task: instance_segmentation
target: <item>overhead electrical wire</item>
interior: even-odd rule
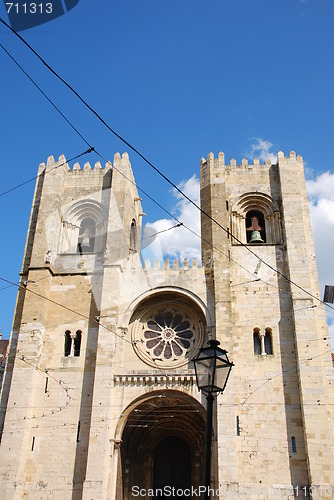
[[[180,222],[180,223],[165,229],[160,230],[153,234],[146,237],[141,238],[141,242],[152,239],[161,234],[169,231],[176,228],[183,226],[183,223]],[[96,257],[95,255],[91,257],[86,259],[85,259],[84,263],[89,263],[94,262],[94,261]],[[19,286],[17,285],[19,284],[15,283],[9,285],[2,288],[0,288],[0,292],[14,286]],[[44,277],[38,279],[38,280],[34,281],[34,284],[49,278],[49,276],[44,276]],[[62,268],[62,271],[68,271],[74,268],[72,264],[71,266],[65,267]],[[129,247],[126,245],[122,247],[118,247],[118,249],[113,251],[118,251]],[[81,274],[87,274],[87,271],[85,271]]]
[[[0,46],[4,51],[12,60],[33,84],[42,94],[48,101],[57,111],[62,117],[72,128],[80,137],[86,144],[92,150],[92,146],[78,130],[53,102],[30,76],[18,62],[0,42]]]
[[[278,373],[265,380],[261,385],[252,390],[242,402],[229,404],[222,403],[218,403],[218,406],[225,407],[238,407],[256,405],[279,406],[300,407],[298,403],[294,404],[278,403],[252,402],[254,403],[247,402],[252,395],[274,379],[279,377],[290,371],[296,370],[296,366],[293,366]],[[70,400],[77,401],[74,397],[69,395],[68,392],[70,388],[64,386],[64,381],[58,379],[52,376],[53,380],[55,381],[65,390],[68,400],[64,406],[56,405],[57,410],[52,408],[51,413],[44,414],[37,416],[27,417],[27,416],[16,419],[11,419],[10,422],[17,422],[35,419],[39,419],[49,417],[63,410],[70,405]],[[36,365],[22,358],[17,358],[26,362],[39,371],[46,375],[50,376],[50,369],[42,370]],[[333,406],[333,403],[322,403],[318,400],[314,403],[306,403],[307,406]],[[325,352],[312,357],[301,360],[301,365],[325,354]],[[167,384],[164,390],[161,386],[160,390],[162,394],[157,397],[163,397],[171,389]],[[46,409],[43,407],[19,406],[19,408],[35,409],[39,408]],[[94,406],[100,408],[100,404],[96,405],[84,405],[84,407],[93,408]],[[144,418],[148,418],[150,414],[146,413]],[[189,403],[184,406],[189,409]],[[259,379],[253,380],[251,382],[259,381]],[[86,424],[90,425],[89,420]],[[179,397],[184,396],[181,393]],[[199,412],[196,409],[192,411]],[[168,373],[164,376],[168,377]],[[82,403],[79,407],[83,407]],[[7,411],[11,411],[9,407]],[[104,418],[100,421],[103,422]],[[72,425],[78,425],[73,423]],[[51,408],[46,408],[48,410]]]
[[[93,319],[81,313],[60,303],[42,295],[20,284],[14,283],[0,276],[0,280],[15,286],[31,293],[55,305],[56,305],[90,321]],[[99,321],[99,319],[94,318],[93,321],[103,328],[112,333],[117,337],[133,346],[133,342],[128,340],[121,335],[112,330]],[[315,358],[323,355],[332,351],[330,349],[319,355],[313,357]],[[310,361],[314,358],[311,357],[304,360],[303,362]],[[160,367],[157,366],[158,369],[162,371]],[[273,377],[279,376],[279,374]],[[164,375],[166,373],[162,372]]]
[[[1,193],[0,192],[0,197],[1,197],[33,181],[42,176],[46,173],[48,173],[59,168],[67,163],[71,161],[73,161],[81,157],[94,151],[94,147],[89,149],[79,154],[64,162],[59,164],[47,171],[44,170],[39,174],[31,178],[26,180],[21,183],[16,185],[9,189]]]
[[[302,287],[298,285],[291,280],[278,270],[266,262],[255,253],[251,251],[248,246],[238,240],[239,243],[248,250],[257,258],[278,275],[290,283],[296,286],[301,290],[324,305],[334,310],[334,308],[320,299],[320,298],[313,295]],[[225,253],[219,248],[215,246],[193,230],[190,227],[183,223],[183,227],[199,238],[213,248],[230,260],[235,263],[240,267],[247,271],[248,273],[257,277],[256,281],[262,281],[270,286],[276,286],[269,283],[256,276],[256,273],[253,273],[247,269],[241,264],[234,259],[229,255]],[[119,173],[138,188],[138,190],[142,192],[151,199],[152,199],[149,195],[134,182],[130,179],[122,172],[116,169]],[[184,196],[202,212],[201,208],[194,202],[185,195]],[[175,216],[162,207],[170,216],[177,221],[180,222]],[[107,160],[95,149],[95,153],[99,156],[105,161]],[[236,239],[232,234],[221,226],[228,235]],[[210,217],[214,222],[215,220]],[[181,193],[183,192],[178,189]],[[220,224],[217,222],[218,226]]]
[[[42,90],[25,71],[22,67],[22,66],[18,64],[15,60],[3,46],[2,47],[5,51],[29,79],[41,92],[53,106],[65,119],[71,126],[80,136],[82,138],[84,137],[78,131],[65,116],[59,109],[48,97]],[[156,202],[151,196],[139,187],[137,186],[141,191],[153,201]],[[178,226],[183,225],[175,217],[174,215],[167,211],[168,214],[172,217],[179,222]],[[184,226],[194,234],[199,237],[203,240],[198,234],[186,226]],[[108,163],[108,159],[107,161],[100,153],[96,152],[102,159]],[[253,281],[262,281],[268,285],[269,283],[265,282],[265,281],[260,279],[260,277]],[[252,274],[249,270],[244,268],[249,274]],[[162,209],[166,211],[166,209],[165,208],[158,204]],[[220,249],[216,249],[218,250],[222,253],[227,257],[227,255],[223,253]],[[134,184],[136,184],[132,181],[125,176],[128,180]],[[194,203],[192,200],[187,198],[190,202]],[[62,165],[57,165],[57,166],[53,168],[57,168]],[[88,141],[84,139],[87,144],[89,145]],[[10,286],[18,285],[13,283]],[[93,149],[92,147],[90,151],[87,152],[91,152]],[[201,209],[200,208],[195,204],[197,208]],[[122,175],[124,175],[123,173],[119,171]],[[238,265],[240,265],[239,263],[235,261]],[[206,243],[210,244],[210,241]],[[212,244],[210,245],[214,248]],[[125,339],[122,336],[123,340]],[[183,194],[181,190],[180,192]],[[72,160],[67,160],[70,161]],[[235,259],[230,259],[233,260]]]
[[[133,183],[143,194],[171,217],[175,220],[180,224],[180,221],[169,211],[164,207],[156,200],[152,197],[145,191],[128,178],[108,160],[99,153],[96,152],[94,148],[90,144],[74,125],[54,103],[42,89],[24,69],[1,43],[0,46],[18,67],[29,79],[33,84],[42,94],[54,108],[66,121],[71,127],[82,139],[89,147],[86,153],[94,152],[102,159],[108,164],[116,171],[122,175],[129,181]],[[0,193],[0,197],[5,195],[26,184],[36,179],[39,176],[37,175],[15,186],[4,192]],[[61,164],[56,166],[48,171],[49,172],[57,168],[78,158],[79,156],[72,158]]]
[[[330,337],[322,337],[319,339],[314,339],[308,338],[302,340],[310,342],[320,341],[324,342],[329,340],[334,339],[334,337],[328,336]],[[280,316],[279,312],[279,314],[261,315],[261,320],[269,318],[272,319]],[[64,355],[63,349],[61,352],[53,352],[52,354],[48,353],[47,357],[58,357]],[[302,308],[297,309],[296,312],[303,311],[312,308],[319,307],[315,305],[310,306],[306,306]],[[243,320],[234,322],[235,326],[244,324],[245,323],[249,323],[249,319]],[[48,328],[51,329],[55,327],[59,326],[59,322],[52,324],[48,323]],[[175,299],[171,300],[167,300],[163,303],[167,305],[170,304],[175,304]],[[121,314],[124,313],[128,309],[120,309],[117,311]],[[106,363],[97,363],[98,366],[104,365]],[[9,286],[18,286],[16,284]],[[258,378],[257,380],[262,380]],[[40,278],[43,279],[45,278]]]
[[[17,63],[16,62],[14,58],[4,49],[5,51],[17,65],[24,73],[29,79],[41,92],[53,106],[66,120],[77,133],[79,133],[80,137],[83,138],[83,137],[71,123],[59,109],[58,107],[53,104],[53,103],[48,97],[42,90],[23,69],[22,66]],[[157,202],[147,193],[138,186],[136,187],[147,196],[154,202],[156,203],[166,212],[173,218],[178,222],[178,226],[182,225],[178,219]],[[187,229],[202,240],[209,244],[211,247],[215,249],[215,247],[209,242],[208,242],[199,235],[197,233],[186,226],[183,226]],[[244,269],[250,274],[252,274],[249,270],[245,268],[236,261],[222,252],[220,249],[216,248],[216,250],[220,251],[225,257],[229,257],[229,259],[233,261]],[[116,170],[120,173],[129,181],[136,185],[132,180],[127,178],[123,173],[116,168],[111,165]],[[97,153],[106,163],[110,163],[109,161],[104,158],[101,154],[96,151],[96,155]],[[253,281],[261,281],[267,284],[267,285],[271,285],[258,277],[257,279]],[[195,204],[195,206],[201,210],[192,200],[187,198],[188,200],[194,204]],[[91,149],[84,153],[83,154],[90,152],[94,150],[94,148],[91,148]],[[13,283],[12,282],[10,286],[17,286],[17,284]],[[57,168],[61,166],[63,164],[57,166],[53,168]],[[69,162],[77,158],[73,158],[73,159],[67,161]],[[89,144],[88,141],[85,140],[86,143]],[[180,193],[183,194],[181,190],[180,189]],[[122,336],[123,340],[125,339]],[[223,229],[226,231],[224,228]]]
[[[64,79],[49,65],[25,39],[0,17],[0,21],[20,39],[28,48],[56,78],[60,80],[96,117],[106,128],[133,151],[168,183],[203,214],[241,245],[249,252],[261,261],[268,267],[280,276],[299,289],[311,297],[333,310],[334,308],[296,283],[273,266],[262,259],[247,245],[242,242],[227,229],[223,226],[189,197],[174,183],[150,161],[136,148],[112,128],[93,107],[89,105],[85,99]]]
[[[135,148],[108,126],[100,116],[77,94],[75,90],[71,87],[53,71],[37,53],[29,46],[29,47],[54,74],[66,85],[72,90],[75,94],[104,124],[113,133],[145,161],[156,171],[184,197],[202,213],[209,218],[239,243],[244,246],[250,251],[250,249],[233,235],[202,209],[171,181],[150,162]],[[90,149],[71,159],[53,168],[57,168],[83,155],[91,152],[94,150],[87,141],[59,109],[48,97],[42,90],[31,78],[19,64],[15,60],[4,47],[0,44],[1,48],[7,53],[9,57],[13,60],[29,79],[60,114],[66,121],[85,142],[89,147]],[[280,275],[292,284],[296,286],[313,298],[328,306],[328,305],[315,296],[314,296],[282,274],[282,273],[261,259],[259,257],[255,252],[251,251],[254,255],[256,257],[275,272]],[[142,189],[138,188],[141,191],[153,201],[156,203],[173,218],[178,221],[178,225],[173,227],[178,227],[183,224],[155,200]],[[0,194],[2,196],[23,185],[36,179],[38,176],[37,176],[24,182],[5,192]],[[199,237],[204,241],[198,234],[186,226],[183,226],[194,234]],[[262,281],[268,285],[268,283],[259,278],[253,281]],[[97,152],[96,153],[107,162],[108,162],[102,155]],[[12,286],[19,286],[18,284],[10,282]],[[244,268],[249,274],[253,274],[250,271]],[[76,311],[72,310],[75,314],[81,314]],[[241,264],[228,257],[239,265]],[[1,280],[9,282],[10,281],[0,278]],[[45,299],[47,298],[38,294],[36,294]],[[58,305],[62,306],[61,304],[51,301]],[[29,289],[27,289],[33,293],[37,293]],[[102,327],[106,328],[105,326],[101,324]],[[126,340],[122,336],[121,339]],[[24,41],[22,37],[18,36]],[[171,227],[166,230],[172,229]],[[214,248],[212,244],[210,245]]]
[[[256,388],[246,397],[244,401],[239,404],[234,404],[230,406],[243,406],[248,400],[251,396],[265,385],[281,375],[286,372],[297,369],[295,366],[285,370],[265,380],[260,386]],[[25,287],[23,287],[26,290],[54,304],[64,308],[89,320],[92,319],[66,306],[41,295],[34,291]],[[107,327],[98,320],[94,319],[95,322],[100,326],[126,342],[132,345],[133,343],[115,332]],[[161,390],[165,393],[169,390],[168,381],[168,374],[163,371],[161,367],[157,366],[156,367],[162,374],[162,376],[166,377],[166,388]],[[315,358],[322,356],[331,352],[330,349],[323,352],[316,356],[311,357],[301,361],[301,365],[308,361],[311,361]],[[53,415],[53,414],[62,410],[68,406],[69,402],[67,402],[65,406],[61,407],[56,411],[53,410],[50,414],[42,415],[45,417]],[[0,276],[0,280],[11,283],[11,285],[23,288],[20,284],[14,283],[1,277]],[[300,310],[314,307],[318,306],[308,306],[308,307],[297,309]],[[21,357],[20,360],[27,362],[26,358]],[[319,403],[314,403],[314,405],[319,405]],[[44,373],[48,373],[47,369]],[[44,370],[38,369],[42,372]],[[173,227],[179,227],[178,225]],[[168,230],[173,228],[169,228]]]
[[[107,330],[112,333],[116,336],[122,339],[131,344],[132,343],[104,325],[100,323],[96,318],[92,318],[69,307],[45,296],[19,283],[15,283],[10,280],[4,278],[0,276],[0,280],[6,283],[10,284],[26,291],[35,295],[49,302],[81,317],[88,320],[88,321],[92,321],[100,325]]]
[[[141,153],[107,124],[99,114],[64,80],[44,61],[30,45],[1,19],[0,20],[15,33],[34,53],[53,74],[63,82],[99,120],[118,138],[140,157],[190,203],[204,215],[217,225],[237,242],[246,248],[251,253],[268,267],[287,281],[326,306],[334,310],[334,308],[309,292],[291,280],[275,268],[262,259],[246,245],[237,238],[207,213],[191,199],[176,185],[156,167]],[[49,98],[1,44],[0,46],[43,95],[88,146],[89,150],[55,167],[57,168],[86,154],[92,152],[94,149],[84,137]],[[162,209],[169,214],[172,218],[178,222],[178,225],[173,227],[179,227],[183,225],[174,215],[169,212],[148,194],[137,186],[137,188]],[[257,404],[255,403],[247,403],[247,401],[256,391],[260,389],[274,378],[282,374],[281,373],[266,380],[262,385],[251,392],[241,404],[241,405],[250,404]],[[2,196],[36,179],[39,176],[36,176],[16,186],[11,189],[0,194]],[[61,411],[69,405],[69,400],[66,405],[58,410],[53,410],[51,415]],[[30,364],[41,371],[38,367],[30,363],[23,356],[19,359]],[[185,225],[183,226],[204,241],[204,239]],[[269,285],[271,284],[259,278],[252,281],[261,281]],[[109,329],[97,321],[100,325],[113,333],[117,336],[115,332]],[[74,399],[68,395],[68,389],[63,387],[68,397]],[[234,259],[221,252],[227,257],[238,264]],[[314,357],[321,356],[331,351],[327,351]],[[309,358],[301,363],[310,361],[314,358]],[[20,286],[12,282],[10,286]],[[250,275],[252,273],[241,265]],[[61,385],[61,381],[52,378]],[[123,340],[128,341],[124,337],[118,336]],[[45,373],[50,376],[49,372],[45,369]],[[76,311],[72,310],[75,314],[81,314]],[[96,153],[106,161],[101,154]],[[53,301],[51,301],[60,306],[64,306]],[[316,406],[322,403],[312,403]],[[207,243],[214,248],[210,242],[205,242]],[[290,369],[283,371],[283,373],[290,370]],[[41,418],[49,415],[42,415]],[[47,298],[37,294],[42,298]],[[90,421],[86,424],[91,425]],[[317,306],[308,306],[307,308]],[[72,425],[76,427],[77,423]],[[172,227],[165,230],[173,229]],[[166,387],[165,392],[169,389]],[[221,404],[219,406],[227,406]],[[241,406],[239,405],[231,405],[233,406]],[[36,293],[29,289],[27,290]]]
[[[51,299],[27,287],[27,285],[23,285],[19,283],[15,283],[0,276],[0,280],[14,286],[18,287],[19,289],[23,289],[47,301],[64,309],[88,320],[88,321],[92,321],[104,329],[112,333],[117,337],[133,346],[134,342],[127,339],[123,336],[119,334],[115,331],[107,327],[107,326],[100,322],[100,318],[96,317],[92,318],[77,311],[65,305]],[[160,231],[165,232],[170,230],[176,228],[180,227],[181,223],[170,228]],[[165,372],[158,366],[155,367],[165,376]],[[26,361],[26,358],[23,357],[19,358],[23,361]],[[17,357],[16,355],[13,357]]]
[[[283,370],[277,374],[269,378],[262,384],[251,392],[245,399],[241,404],[241,405],[245,404],[248,399],[256,392],[269,382],[273,380],[273,379],[284,375],[284,373],[295,370],[297,374],[297,366],[293,366],[293,367]],[[331,353],[331,350],[327,350],[321,353],[304,359],[299,361],[298,367],[299,367],[307,362],[312,361],[317,358],[321,357],[325,354]]]
[[[183,225],[186,229],[223,255],[233,262],[234,262],[243,269],[250,274],[253,274],[230,256],[226,254],[220,249],[216,247],[210,242],[206,240],[200,235],[193,230],[188,226],[180,222],[178,218],[164,207],[151,196],[147,192],[131,179],[126,176],[123,172],[116,167],[100,153],[93,148],[90,149],[89,152],[93,151],[103,160],[108,164],[128,181],[133,184],[136,188],[155,204],[172,218],[180,225]],[[65,116],[55,104],[52,101],[42,90],[38,84],[29,76],[29,80],[34,84],[37,89],[41,91],[43,95],[63,117]],[[16,64],[24,73],[27,77],[28,74],[9,52],[5,48],[4,50]],[[35,177],[18,185],[12,188],[4,193],[0,194],[0,196],[7,193],[12,191],[36,178]],[[71,125],[72,129],[77,131],[76,127],[66,118],[66,122]],[[9,286],[1,288],[0,291],[8,288],[14,285],[9,285]],[[54,169],[57,168],[63,165],[62,163],[61,165],[57,165]],[[264,281],[259,278],[257,278],[257,281]],[[264,282],[271,286],[275,286],[266,282]],[[80,137],[83,137],[82,134],[79,133]],[[49,172],[53,169],[51,169],[47,172]]]

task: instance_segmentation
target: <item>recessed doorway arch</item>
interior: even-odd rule
[[[197,487],[201,484],[205,441],[205,409],[194,397],[180,391],[167,390],[152,392],[146,396],[131,409],[127,416],[121,437],[121,465],[118,470],[117,486],[123,490],[116,492],[116,497],[125,500],[133,499],[134,488],[147,492],[147,497],[140,495],[140,498],[152,498],[147,491],[166,486],[184,488]]]

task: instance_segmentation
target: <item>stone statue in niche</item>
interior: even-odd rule
[[[85,227],[83,234],[79,234],[78,243],[78,251],[80,254],[85,253],[92,252],[92,248],[93,238],[90,237],[90,231],[89,227]]]

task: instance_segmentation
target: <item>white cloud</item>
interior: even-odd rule
[[[313,236],[319,277],[320,293],[323,294],[325,284],[334,285],[334,268],[332,259],[334,244],[334,173],[326,172],[317,177],[306,181]],[[326,307],[328,318],[332,349],[334,349],[334,311]]]
[[[334,285],[334,267],[332,263],[332,257],[334,245],[334,173],[326,172],[317,177],[309,179],[306,182],[317,263],[320,288],[320,293],[323,294],[325,284]],[[200,263],[201,258],[200,239],[186,229],[181,227],[160,234],[143,252],[144,258],[150,258],[151,262],[158,257],[161,263],[166,256],[171,261],[176,257],[181,261],[186,257],[189,261],[195,256]],[[175,216],[200,236],[200,212],[178,192],[174,190],[175,204]],[[276,156],[272,151],[273,143],[257,137],[251,148],[251,155],[256,155],[262,162],[268,156],[276,164]],[[200,204],[199,195],[200,191],[199,180],[194,173],[191,178],[179,184],[179,188],[198,205]],[[175,226],[176,221],[172,219],[160,219],[146,227],[159,231]],[[327,307],[327,312],[332,341],[332,347],[334,350],[334,315]]]
[[[201,242],[200,237],[196,235],[200,235],[200,213],[198,209],[187,200],[178,192],[175,189],[172,193],[176,200],[176,204],[173,212],[176,218],[192,230],[195,234],[183,227],[174,228],[160,234],[157,237],[142,253],[143,258],[152,260],[159,259],[160,263],[165,257],[172,261],[175,257],[181,262],[186,258],[190,260],[195,257],[200,263],[201,259]],[[182,182],[177,186],[193,201],[199,206],[200,189],[199,180],[194,173],[191,178]],[[151,224],[147,224],[146,227],[149,231],[153,229],[158,232],[171,228],[177,224],[177,221],[172,219],[160,219]]]
[[[177,257],[181,262],[185,257],[189,260],[195,257],[200,263],[201,259],[201,241],[199,237],[192,233],[187,228],[176,228],[158,235],[154,241],[147,239],[148,246],[142,252],[143,260],[149,259],[152,263],[157,258],[161,263],[167,257],[170,261]],[[182,222],[199,236],[200,234],[200,213],[198,209],[187,200],[178,192],[175,189],[172,193],[175,198],[175,208],[173,212],[176,218]],[[273,163],[276,163],[276,154],[272,152],[273,144],[269,141],[256,137],[253,141],[248,152],[245,156],[252,159],[257,156],[263,163],[266,158],[270,158]],[[180,183],[178,186],[186,195],[198,205],[200,205],[200,189],[199,180],[194,173],[191,178]],[[173,227],[177,222],[172,219],[161,219],[145,226],[144,238],[154,231],[160,232]]]
[[[334,173],[326,172],[313,179],[306,180],[307,191],[309,199],[309,205],[314,242],[321,290],[323,290],[325,284],[334,284],[334,267],[332,264],[332,257],[334,245]]]
[[[276,163],[277,159],[277,154],[270,150],[273,148],[273,143],[270,142],[258,137],[251,138],[254,142],[251,145],[249,150],[244,153],[246,157],[253,160],[256,156],[263,164],[268,157],[272,163]]]
[[[334,322],[330,322],[329,320],[328,326],[329,338],[330,341],[331,351],[334,352]]]
[[[306,182],[308,195],[310,200],[316,201],[322,198],[329,200],[334,200],[334,174],[327,171],[314,179],[308,179]]]

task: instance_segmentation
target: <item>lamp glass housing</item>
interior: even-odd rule
[[[201,349],[198,355],[194,360],[195,371],[198,388],[205,394],[211,394],[216,395],[224,390],[231,370],[233,365],[233,363],[229,361],[226,351],[218,347],[219,342],[215,340],[209,340],[209,347],[205,347]]]

